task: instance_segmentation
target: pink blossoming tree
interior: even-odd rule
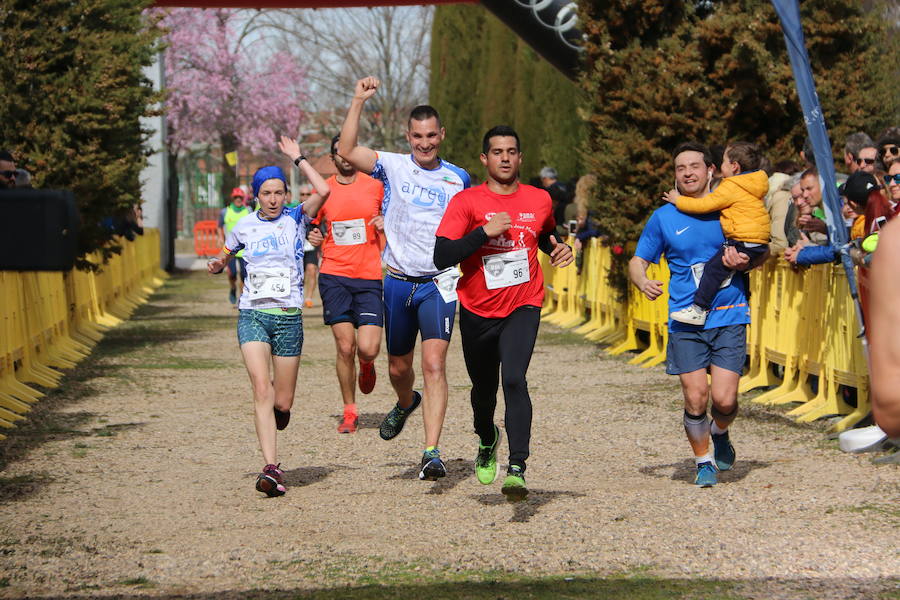
[[[263,157],[275,155],[277,135],[296,136],[303,116],[300,106],[306,99],[306,80],[304,70],[289,53],[272,47],[272,43],[252,28],[252,19],[243,19],[237,10],[180,8],[166,11],[160,25],[165,31],[165,61],[170,151],[179,154],[199,144],[218,149],[223,169],[223,194],[226,198],[237,181],[234,172],[223,159],[228,152],[244,150]]]

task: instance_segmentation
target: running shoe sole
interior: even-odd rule
[[[727,471],[732,469],[736,459],[736,454],[727,432],[719,435],[713,434],[711,436],[714,448],[714,456],[717,470],[722,471]]]
[[[374,362],[365,364],[361,363],[358,378],[358,384],[360,391],[364,394],[368,394],[372,392],[376,384],[377,378]]]
[[[407,419],[421,403],[421,393],[414,391],[413,394],[414,399],[413,403],[409,409],[404,410],[395,405],[386,416],[380,425],[379,432],[380,437],[385,440],[390,440],[398,436],[401,432]]]
[[[501,491],[508,501],[515,502],[524,500],[529,493],[523,477],[512,475],[508,475],[504,481]]]
[[[273,408],[277,430],[284,430],[288,426],[290,419],[291,415],[290,411],[281,411],[277,408]]]
[[[423,465],[419,474],[419,479],[427,481],[435,481],[446,476],[446,467],[440,458],[433,458]]]
[[[257,479],[256,486],[257,491],[264,493],[270,497],[275,497],[284,495],[286,490],[282,484],[279,484],[275,478],[264,474],[260,474]]]

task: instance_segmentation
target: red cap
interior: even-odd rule
[[[238,196],[245,200],[246,196],[246,195],[244,191],[239,187],[234,187],[231,193],[231,198]]]

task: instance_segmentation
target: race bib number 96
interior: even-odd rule
[[[528,256],[526,248],[514,251],[489,255],[482,257],[486,287],[491,290],[527,283],[530,279]]]

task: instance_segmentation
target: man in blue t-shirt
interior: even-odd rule
[[[750,321],[746,279],[740,272],[725,281],[715,297],[706,323],[701,327],[669,320],[666,373],[680,377],[684,399],[684,427],[694,453],[697,469],[695,484],[709,488],[717,482],[717,471],[731,469],[736,455],[729,439],[728,427],[737,415],[737,390],[746,355],[746,326]],[[650,263],[658,263],[661,256],[665,256],[670,272],[668,313],[690,306],[705,264],[725,242],[717,213],[694,215],[679,212],[674,205],[667,203],[654,211],[641,234],[635,254],[629,264],[629,278],[648,299],[654,300],[662,294],[663,282],[648,279],[646,272]],[[705,146],[689,142],[678,146],[673,153],[677,188],[682,195],[698,198],[709,194],[711,177],[715,168],[711,154]],[[730,270],[746,268],[749,258],[730,247],[722,260]],[[712,397],[712,424],[706,414],[710,392]],[[707,379],[707,369],[711,376],[711,385]],[[714,447],[710,449],[710,436]]]

